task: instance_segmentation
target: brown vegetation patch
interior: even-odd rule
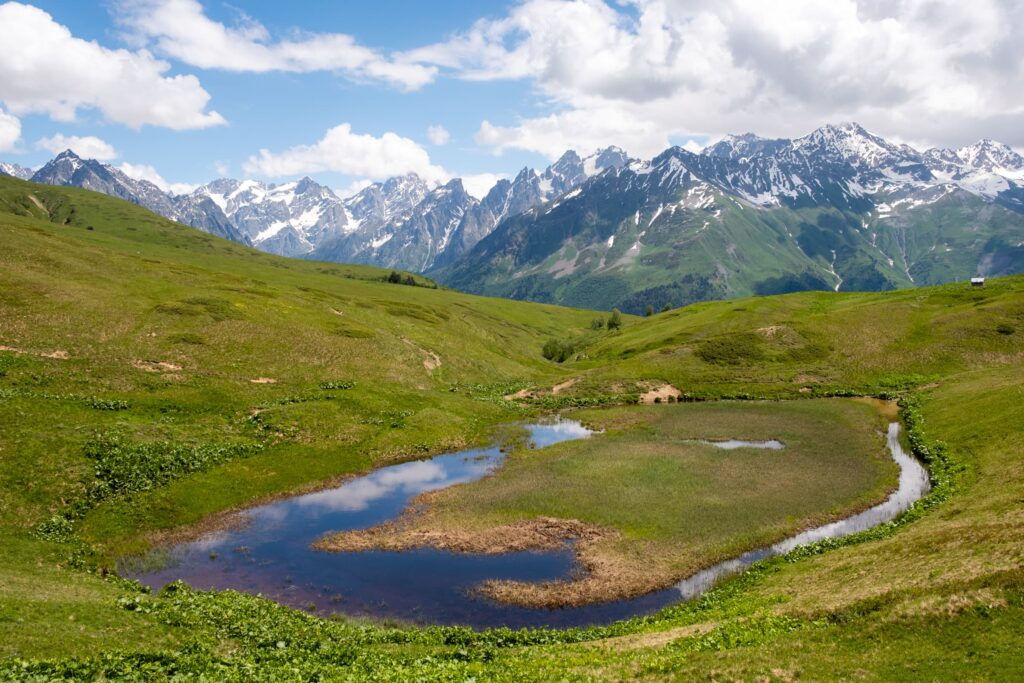
[[[314,548],[334,552],[358,552],[374,550],[399,551],[430,547],[457,553],[496,554],[527,551],[561,550],[570,541],[581,568],[579,575],[570,580],[535,583],[506,580],[491,580],[483,583],[477,588],[482,595],[499,602],[534,608],[578,606],[615,599],[634,597],[664,587],[672,582],[673,576],[646,566],[640,567],[602,549],[605,544],[618,538],[617,532],[577,520],[542,517],[482,529],[448,528],[416,528],[414,515],[407,514],[396,520],[368,529],[344,532],[327,536],[314,543]]]
[[[153,373],[164,372],[173,372],[180,371],[183,367],[169,362],[136,359],[131,361],[131,365],[137,369],[147,372]]]
[[[274,379],[265,377],[254,378],[249,380],[250,383],[257,384],[276,384],[278,380]]]
[[[680,639],[690,637],[707,634],[716,628],[717,624],[713,622],[694,624],[672,628],[660,631],[633,634],[602,639],[586,643],[586,645],[618,652],[634,651],[641,649],[662,647]]]
[[[64,360],[71,358],[66,351],[60,350],[56,350],[48,352],[40,351],[30,351],[10,346],[0,345],[0,351],[10,352],[21,355],[31,355],[44,358]]]
[[[988,609],[1002,608],[1007,606],[1007,601],[1000,591],[990,588],[984,588],[948,595],[930,595],[919,601],[905,603],[894,609],[894,616],[898,617],[916,618],[927,616],[953,617],[961,613],[980,607]]]

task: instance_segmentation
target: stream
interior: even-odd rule
[[[371,551],[340,553],[317,551],[310,545],[326,533],[369,528],[398,517],[418,494],[480,479],[500,468],[505,456],[499,447],[473,449],[385,467],[332,488],[267,503],[239,513],[237,525],[154,552],[159,567],[151,570],[142,559],[123,560],[118,572],[157,590],[179,578],[197,589],[232,589],[264,596],[283,604],[323,615],[338,613],[422,624],[458,624],[473,627],[565,627],[602,624],[646,614],[701,594],[721,579],[763,559],[824,538],[845,536],[893,519],[929,490],[928,472],[899,444],[899,423],[889,425],[888,447],[901,472],[898,489],[886,501],[851,517],[816,528],[708,568],[668,588],[630,599],[571,608],[537,609],[500,604],[477,595],[473,588],[488,578],[535,582],[570,579],[578,570],[570,543],[563,550],[481,555],[422,549],[395,552]],[[560,419],[526,425],[533,447],[540,448],[566,441],[591,437],[592,432],[576,421]],[[756,447],[774,449],[784,447],[778,442],[715,442],[717,448]]]

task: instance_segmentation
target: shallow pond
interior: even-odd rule
[[[701,593],[719,579],[758,560],[828,536],[841,536],[892,519],[928,490],[928,477],[922,466],[901,450],[897,423],[889,429],[889,447],[901,470],[899,490],[882,504],[840,522],[813,529],[768,548],[756,550],[703,571],[673,587],[628,600],[566,609],[530,609],[499,604],[476,595],[472,589],[486,579],[545,581],[571,578],[577,570],[570,545],[560,552],[524,552],[495,555],[473,555],[426,549],[398,552],[331,553],[314,550],[310,545],[326,533],[367,528],[398,517],[417,494],[479,479],[501,466],[505,456],[498,447],[471,450],[386,467],[333,488],[269,503],[239,513],[238,525],[162,551],[160,569],[147,571],[140,562],[124,562],[119,573],[157,589],[178,578],[201,589],[231,589],[260,594],[284,604],[325,614],[338,613],[396,619],[418,623],[459,624],[480,628],[498,626],[542,626],[563,627],[606,623],[651,612]],[[533,446],[539,448],[565,441],[589,437],[592,432],[570,419],[527,425]],[[766,448],[758,443],[745,446]]]

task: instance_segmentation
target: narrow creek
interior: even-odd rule
[[[888,447],[901,472],[898,490],[881,504],[843,520],[817,528],[713,566],[669,588],[632,599],[565,609],[533,609],[499,604],[476,595],[472,589],[486,579],[547,581],[571,578],[578,570],[570,546],[558,552],[521,552],[496,555],[474,555],[427,549],[396,552],[327,553],[312,549],[311,544],[326,533],[372,527],[399,516],[418,494],[480,479],[501,466],[505,456],[498,447],[469,450],[383,468],[330,489],[271,502],[239,513],[238,525],[161,550],[159,568],[148,570],[144,561],[125,560],[118,571],[157,590],[178,578],[199,589],[231,589],[262,595],[280,603],[326,615],[334,613],[428,624],[460,624],[476,628],[541,626],[562,627],[601,624],[652,612],[703,593],[719,580],[760,560],[824,538],[844,536],[893,519],[929,490],[927,471],[901,448],[898,423],[889,426]],[[526,426],[533,446],[539,448],[574,439],[588,438],[592,433],[576,421],[560,419]],[[777,448],[776,441],[723,446]]]

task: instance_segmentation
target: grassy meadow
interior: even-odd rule
[[[974,289],[961,284],[876,294],[811,293],[700,304],[643,319],[625,316],[621,330],[591,330],[592,312],[469,296],[433,287],[387,284],[383,270],[275,258],[169,222],[137,207],[99,194],[0,178],[0,680],[100,679],[323,680],[1020,680],[1024,675],[1024,297],[1024,277],[1003,278]],[[317,617],[236,592],[200,593],[181,587],[153,597],[110,573],[118,556],[148,549],[161,535],[229,509],[390,463],[492,440],[506,424],[544,412],[575,408],[584,420],[608,428],[607,438],[535,453],[518,453],[464,505],[481,513],[472,523],[570,513],[622,531],[620,542],[700,549],[708,559],[875,499],[893,482],[876,430],[881,420],[864,404],[824,400],[825,396],[901,395],[913,445],[932,470],[934,491],[897,522],[841,542],[823,544],[760,564],[696,601],[654,615],[594,629],[471,632],[460,628],[401,628]],[[746,512],[718,516],[715,538],[687,538],[692,521],[671,512],[697,504],[668,484],[697,495],[711,486],[740,488],[744,478],[753,485],[775,480],[785,488],[749,498]],[[779,438],[807,449],[715,453],[667,440],[716,437]],[[634,401],[639,393],[668,382],[697,404],[594,409]],[[823,497],[791,495],[797,475],[844,484]],[[562,364],[544,360],[540,349],[551,338],[573,340],[576,353]],[[599,505],[565,487],[581,476],[608,493]],[[825,428],[857,448],[824,448],[812,436]],[[784,465],[790,479],[748,471],[771,457]],[[798,470],[824,457],[847,476]],[[772,518],[753,537],[748,529],[756,508]],[[670,571],[683,571],[692,560],[665,550]],[[512,402],[502,396],[532,387],[532,397]],[[618,492],[614,479],[634,476],[632,488]],[[712,482],[686,478],[697,469]]]

